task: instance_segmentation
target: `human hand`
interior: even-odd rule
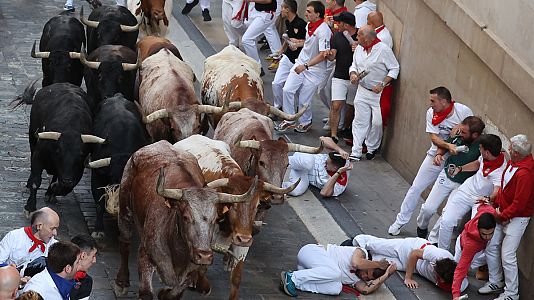
[[[357,84],[359,80],[359,76],[354,72],[350,74],[350,80],[351,84]]]
[[[450,153],[452,155],[457,155],[458,153],[456,149],[456,145],[448,143],[447,144],[447,149]]]
[[[394,273],[395,271],[396,273],[397,268],[396,263],[392,262],[386,270],[386,272],[388,275],[388,276]]]
[[[296,69],[294,69],[297,74],[299,74],[306,70],[306,67],[303,65],[299,65],[294,68]]]
[[[24,285],[32,278],[29,276],[23,276],[25,277],[21,277],[20,280],[19,286],[20,285]]]
[[[372,88],[373,92],[375,92],[377,94],[381,93],[384,88],[385,87],[381,84],[379,84],[377,85]]]
[[[347,165],[340,168],[339,168],[337,172],[342,173],[353,169],[353,164],[352,162]]]
[[[340,156],[344,159],[347,160],[349,157],[349,153],[341,149],[339,152]]]
[[[351,45],[351,49],[353,53],[355,51],[357,46],[358,46],[358,42],[356,41],[355,43]]]
[[[483,197],[485,198],[481,198],[477,199],[475,203],[481,205],[481,204],[484,205],[491,205],[491,203],[488,197]]]
[[[385,259],[380,259],[382,260],[378,261],[379,267],[380,269],[385,270],[389,268],[390,267],[390,263]]]
[[[439,154],[436,154],[436,155],[433,160],[433,164],[437,166],[440,166],[441,164],[444,160],[444,159],[443,155]]]
[[[419,284],[414,280],[410,278],[405,278],[404,283],[408,288],[415,289],[419,287]]]

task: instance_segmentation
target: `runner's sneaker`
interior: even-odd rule
[[[205,10],[202,10],[203,21],[208,22],[212,20],[212,18],[211,17],[208,9],[203,9]]]
[[[486,284],[480,288],[479,287],[478,293],[481,294],[489,294],[498,293],[502,292],[505,284],[503,282],[495,283],[486,282]]]
[[[369,160],[374,160],[375,156],[376,156],[375,152],[367,152],[366,155],[366,159]]]
[[[296,124],[293,122],[289,122],[284,120],[276,126],[275,125],[275,130],[279,132],[285,132],[286,130],[296,128]]]
[[[75,10],[74,6],[70,6],[64,5],[63,10],[66,11],[71,12],[75,12]]]
[[[503,293],[501,293],[499,297],[494,299],[495,300],[518,300],[519,298],[519,296],[517,295],[506,295]]]
[[[277,69],[279,65],[279,60],[273,60],[273,62],[269,65],[268,69],[272,71],[278,70]]]
[[[284,292],[288,295],[292,297],[297,297],[297,291],[295,285],[292,280],[292,274],[294,273],[287,271],[289,272],[282,271],[280,275],[281,277],[281,283],[283,287]]]
[[[185,15],[189,13],[191,13],[190,12],[194,6],[198,5],[199,1],[200,0],[195,0],[191,3],[186,3],[186,4],[182,10],[182,12],[181,13]]]
[[[394,236],[396,236],[400,234],[400,230],[404,225],[399,224],[396,222],[395,222],[389,227],[388,232],[388,234]]]
[[[305,125],[301,124],[300,124],[293,130],[296,132],[300,133],[304,133],[308,132],[311,128],[312,127],[312,123],[310,121],[310,123]]]
[[[323,118],[322,121],[324,124],[328,122],[329,118],[327,117],[325,118]]]
[[[326,120],[328,121],[324,124],[323,129],[324,130],[328,131],[332,128],[330,128],[329,120]]]

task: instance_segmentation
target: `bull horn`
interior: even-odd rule
[[[133,71],[139,68],[140,67],[142,62],[141,61],[139,57],[139,55],[135,64],[127,63],[122,63],[122,67],[124,71]]]
[[[138,30],[139,28],[139,24],[135,24],[137,25],[128,26],[130,25],[120,25],[121,31],[124,32],[133,32]]]
[[[299,152],[315,154],[321,153],[323,149],[323,144],[321,141],[321,145],[318,147],[314,147],[302,145],[298,144],[288,143],[288,151],[293,152]]]
[[[235,146],[242,148],[247,148],[260,149],[260,142],[255,140],[246,140],[244,141],[237,141],[235,144]]]
[[[223,110],[223,108],[221,107],[210,105],[203,105],[199,104],[197,107],[198,114],[199,113],[221,113]]]
[[[239,110],[241,107],[241,103],[240,101],[236,101],[234,102],[230,102],[229,105],[229,109],[235,110]]]
[[[89,68],[94,69],[99,69],[100,63],[101,62],[95,62],[86,60],[86,55],[87,55],[84,49],[82,49],[79,56],[80,62]]]
[[[157,187],[156,190],[158,194],[159,195],[166,198],[170,198],[172,199],[179,200],[181,199],[183,194],[181,189],[166,189],[164,188],[165,180],[164,168],[160,168],[160,171],[157,183]]]
[[[304,113],[309,107],[309,104],[305,104],[300,111],[293,115],[288,114],[277,108],[273,106],[269,105],[270,113],[279,117],[285,120],[292,121],[293,121],[301,117]]]
[[[229,179],[227,178],[223,178],[215,180],[207,184],[207,187],[215,189],[216,188],[222,187],[226,187],[228,185],[229,181]]]
[[[31,51],[31,57],[36,58],[49,58],[50,54],[50,52],[37,52],[35,51],[36,45],[36,41],[34,41]]]
[[[97,136],[93,135],[81,134],[81,138],[84,144],[85,143],[91,143],[100,144],[104,144],[106,140]]]
[[[80,53],[78,52],[69,52],[69,57],[72,59],[80,59]]]
[[[250,202],[253,198],[253,196],[255,193],[258,181],[258,176],[255,176],[255,178],[249,189],[245,194],[239,195],[235,195],[223,193],[218,193],[219,197],[217,202],[223,204],[227,203],[231,203]]]
[[[88,167],[92,169],[100,168],[102,167],[106,167],[110,165],[111,159],[110,157],[106,158],[100,159],[93,161],[89,162]]]
[[[39,139],[48,140],[56,140],[56,141],[60,138],[61,134],[62,133],[56,132],[39,132],[41,133],[37,133],[37,135]]]
[[[84,7],[82,5],[80,12],[80,21],[88,27],[95,28],[97,28],[99,24],[99,22],[97,21],[91,21],[85,18],[84,15],[83,11]]]
[[[295,183],[286,188],[283,188],[277,187],[272,184],[265,182],[264,183],[263,190],[269,192],[276,194],[286,194],[292,191],[297,187],[300,182],[300,177]]]
[[[143,118],[143,122],[146,124],[147,124],[159,119],[166,118],[168,117],[168,113],[167,109],[161,109],[156,111],[155,111]]]

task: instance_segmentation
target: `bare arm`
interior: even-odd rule
[[[385,274],[378,278],[374,280],[368,282],[360,281],[355,284],[355,288],[361,293],[365,295],[371,294],[373,292],[381,286],[386,280],[390,275],[396,271],[396,266],[393,262],[387,269]]]
[[[414,280],[413,279],[413,274],[415,270],[416,266],[418,260],[423,258],[423,249],[414,249],[416,250],[412,250],[409,256],[408,262],[407,264],[405,278],[404,282],[407,287],[412,288],[418,288],[418,283]]]
[[[319,137],[320,140],[323,144],[327,151],[335,151],[339,153],[344,159],[348,159],[349,155],[346,151],[341,148],[329,137]]]
[[[429,133],[432,143],[436,145],[438,148],[442,148],[449,152],[453,155],[456,155],[457,153],[455,145],[451,144],[446,142],[442,139],[436,134],[432,133]]]
[[[351,265],[354,270],[359,269],[364,270],[378,268],[385,269],[390,264],[384,259],[380,261],[372,261],[365,258],[365,253],[362,249],[356,248],[351,259]]]
[[[353,164],[351,162],[350,164],[341,168],[339,168],[333,176],[331,176],[320,192],[321,196],[326,197],[330,197],[333,195],[334,191],[334,187],[337,181],[337,180],[341,174],[342,173],[352,169],[353,168]]]

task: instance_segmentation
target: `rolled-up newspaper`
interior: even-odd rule
[[[343,34],[344,36],[351,45],[353,45],[357,43],[357,41],[354,41],[349,32],[347,31],[343,31]]]
[[[282,36],[283,40],[287,43],[289,47],[295,47],[296,45],[295,43],[290,40],[287,34],[288,33],[284,33]]]

